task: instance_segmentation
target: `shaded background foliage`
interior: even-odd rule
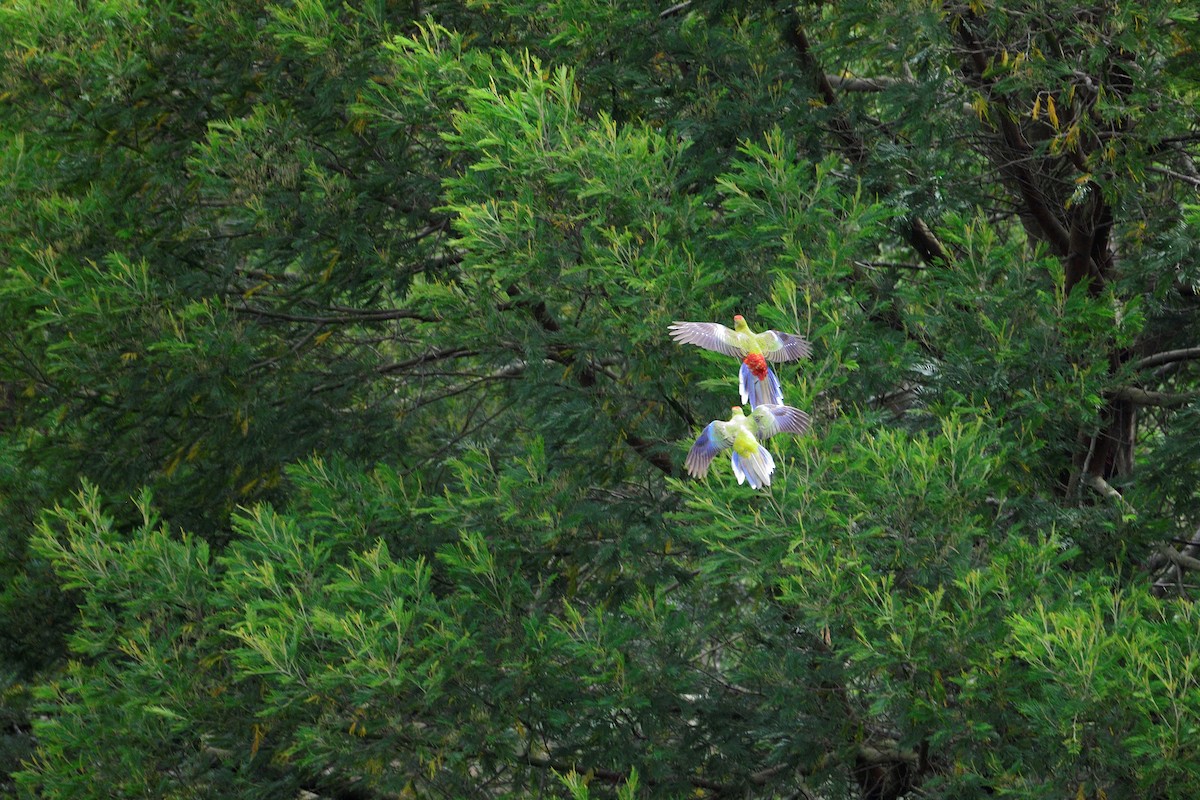
[[[0,231],[0,578],[3,788],[32,797],[754,796],[759,797],[1188,797],[1197,781],[1194,577],[1200,562],[1196,394],[1196,12],[1183,4],[818,4],[689,2],[655,8],[632,3],[12,2],[0,6]],[[779,468],[769,493],[733,485],[720,465],[705,482],[682,479],[688,441],[735,396],[729,359],[672,346],[663,334],[672,319],[726,319],[736,312],[814,341],[814,360],[780,370],[789,402],[814,413],[815,435],[773,445]]]

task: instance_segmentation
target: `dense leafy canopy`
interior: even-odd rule
[[[6,0],[0,4],[0,556],[0,788],[29,797],[851,797],[1192,798],[1200,781],[1200,683],[1194,572],[1200,565],[1200,243],[1198,13],[1187,2],[739,3],[524,2]],[[769,492],[738,486],[720,458],[704,481],[687,479],[682,459],[704,423],[727,418],[738,387],[732,360],[669,341],[672,320],[730,321],[733,313],[813,341],[813,360],[777,366],[788,403],[813,414],[812,434],[771,440],[777,470]]]

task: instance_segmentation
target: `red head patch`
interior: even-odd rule
[[[753,353],[746,356],[744,362],[755,377],[759,380],[765,380],[768,373],[768,369],[767,362],[762,354]]]

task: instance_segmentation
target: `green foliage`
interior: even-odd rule
[[[864,797],[1191,797],[1200,782],[1193,571],[1200,551],[1196,282],[1197,16],[1179,4],[968,4],[523,2],[211,2],[6,2],[0,13],[0,458],[0,788],[27,797]],[[776,366],[789,403],[813,414],[813,432],[770,442],[778,466],[768,492],[736,485],[722,457],[703,481],[686,478],[681,463],[697,432],[736,397],[735,360],[668,341],[672,320],[727,321],[733,314],[811,339],[813,360]]]

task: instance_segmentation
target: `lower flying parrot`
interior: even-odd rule
[[[755,489],[769,485],[775,466],[772,456],[760,442],[782,432],[801,434],[808,429],[811,420],[806,413],[790,406],[774,404],[761,404],[746,417],[740,405],[732,407],[732,415],[729,421],[715,420],[708,425],[694,443],[685,461],[688,472],[696,478],[704,477],[718,452],[732,447],[731,459],[732,467],[739,484],[747,482]]]
[[[753,410],[762,404],[783,404],[783,395],[780,382],[768,365],[767,361],[784,362],[806,358],[811,355],[811,345],[803,336],[771,330],[756,333],[751,330],[741,315],[735,315],[733,330],[719,323],[675,322],[668,329],[676,342],[692,344],[711,350],[743,359],[739,375],[739,387],[743,404],[748,402]]]

